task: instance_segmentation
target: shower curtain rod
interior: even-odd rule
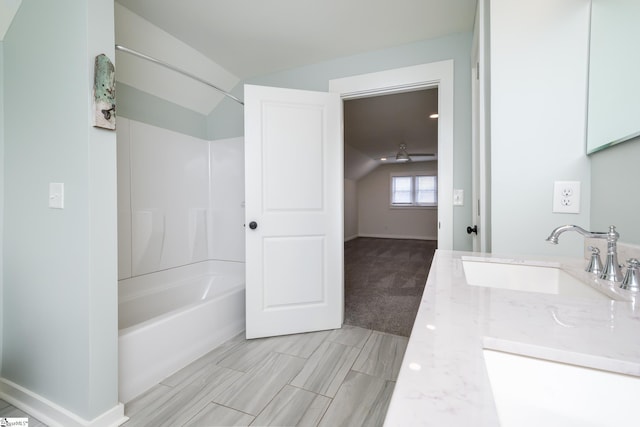
[[[225,96],[233,100],[242,105],[244,105],[244,102],[217,86],[202,79],[201,78],[181,69],[152,57],[139,52],[121,45],[116,44],[115,49],[138,57],[159,65],[176,72],[191,78],[212,88],[219,92]]]

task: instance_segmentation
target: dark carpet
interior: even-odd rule
[[[358,238],[345,243],[345,324],[408,337],[411,331],[417,312],[437,243],[435,241],[366,238]]]

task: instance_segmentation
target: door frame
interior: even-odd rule
[[[454,73],[454,60],[442,61],[347,77],[329,81],[329,92],[338,93],[343,100],[353,99],[412,91],[436,87],[438,88],[438,248],[443,249],[453,249],[453,175]]]
[[[491,215],[490,134],[490,81],[488,37],[489,25],[488,7],[487,0],[480,0],[477,5],[476,18],[472,43],[472,68],[471,73],[472,95],[472,186],[473,196],[472,225],[477,225],[478,232],[473,242],[473,250],[477,252],[491,252]]]

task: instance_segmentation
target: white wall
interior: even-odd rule
[[[425,172],[429,174],[437,174],[437,162],[422,162],[418,163],[382,165],[358,181],[357,186],[358,212],[358,235],[364,237],[407,238],[437,240],[437,208],[391,208],[390,203],[390,182],[392,173],[405,172]]]
[[[245,231],[244,224],[245,218],[244,199],[244,137],[218,140],[210,142],[210,181],[211,185],[210,202],[210,238],[209,257],[212,259],[245,262]]]
[[[344,237],[345,241],[358,237],[358,210],[357,187],[357,182],[350,179],[344,179]]]
[[[123,117],[116,117],[117,149],[117,194],[118,216],[118,280],[132,277],[131,225],[131,189],[130,156],[130,120]]]
[[[585,133],[589,14],[589,0],[542,0],[534,2],[516,2],[509,0],[492,0],[490,9],[491,17],[490,41],[491,81],[492,248],[493,253],[507,253],[559,254],[581,256],[582,239],[577,236],[563,236],[559,245],[555,246],[545,243],[545,239],[554,227],[568,223],[589,227],[590,181],[589,163],[585,153]],[[554,180],[575,180],[581,182],[581,214],[552,214],[552,193]]]
[[[207,221],[209,202],[209,147],[206,141],[131,120],[130,131],[131,216],[132,276],[134,276],[206,260],[208,256]]]
[[[242,137],[212,142],[120,117],[118,121],[118,192],[119,280],[211,259],[244,261],[244,149]]]

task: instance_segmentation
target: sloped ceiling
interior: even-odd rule
[[[228,90],[243,79],[320,62],[331,59],[472,30],[477,0],[272,0],[266,1],[242,0],[117,0],[116,15],[116,36],[117,42],[178,66]],[[437,111],[437,90],[432,90],[345,101],[345,177],[357,180],[381,164],[380,157],[385,156],[393,163],[400,142],[407,144],[409,153],[437,153],[437,121],[427,116]],[[175,76],[169,71],[154,70],[157,66],[117,53],[118,80],[203,114],[208,114],[221,99],[221,95],[203,90],[204,86]]]
[[[229,92],[239,82],[239,78],[228,71],[209,58],[177,38],[120,5],[115,3],[115,26],[116,44],[135,50],[184,70]],[[116,51],[116,77],[118,81],[207,116],[223,97],[219,92],[195,80],[153,63],[120,51]]]
[[[2,0],[0,3],[0,41],[2,41],[13,19],[21,4],[21,0]]]
[[[241,79],[315,63],[331,59],[461,32],[472,31],[476,0],[262,0],[116,0],[122,5],[205,55]]]
[[[331,59],[472,30],[476,0],[267,0],[116,0],[116,42],[170,63],[229,91],[240,81],[247,78],[316,63]],[[153,65],[123,53],[116,53],[117,80],[202,114],[209,114],[223,97],[211,89]]]
[[[419,160],[416,154],[428,154],[437,156],[438,140],[438,120],[428,116],[438,112],[438,93],[437,88],[416,91],[349,100],[344,102],[344,140],[346,145],[345,156],[345,178],[358,180],[382,164],[395,162],[395,156],[401,143],[406,144],[408,153],[413,155],[413,161]],[[381,160],[384,156],[388,160]]]

